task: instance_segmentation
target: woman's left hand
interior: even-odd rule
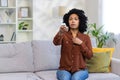
[[[76,37],[72,39],[74,41],[72,42],[79,45],[82,44],[83,41]]]

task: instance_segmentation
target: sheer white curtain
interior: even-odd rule
[[[105,30],[109,32],[114,32],[115,34],[120,33],[120,0],[103,0],[103,19],[102,17],[103,21],[102,19],[103,22],[102,22],[105,27]]]

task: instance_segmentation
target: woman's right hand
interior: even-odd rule
[[[68,31],[68,27],[67,27],[63,25],[59,28],[61,29],[59,30],[61,33],[66,32]]]

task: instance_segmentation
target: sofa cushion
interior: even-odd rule
[[[41,79],[33,73],[6,73],[4,74],[0,74],[0,80],[43,80]]]
[[[106,52],[110,51],[110,57],[112,60],[113,51],[114,53],[114,48],[92,48],[93,53],[100,52]]]
[[[89,76],[90,77],[86,80],[120,80],[120,76],[117,75],[113,73],[90,73]]]
[[[51,70],[47,71],[43,71],[37,72],[35,74],[41,78],[41,79],[46,80],[57,80],[56,73],[57,70]]]
[[[34,56],[34,61],[35,71],[45,70],[58,69],[60,56],[60,46],[53,46],[55,45],[51,42],[53,41],[43,41],[35,40],[31,42],[33,43],[32,44]]]
[[[115,48],[95,48],[91,49],[93,50],[93,57],[89,60],[87,60],[87,65],[89,72],[110,72],[110,60],[111,60],[114,49]]]
[[[0,72],[10,72],[25,71],[32,71],[34,70],[33,61],[33,55],[32,51],[31,42],[25,42],[21,43],[9,44],[0,44]]]
[[[85,80],[120,80],[120,77],[118,75],[111,73],[90,73],[88,79]],[[46,80],[57,80],[56,75],[56,71],[58,70],[53,70],[51,71],[44,71],[36,72],[35,74],[41,78],[41,79]]]
[[[90,38],[93,49],[94,48],[98,47],[97,46],[96,41],[96,39],[92,37]]]
[[[110,60],[110,52],[102,52],[100,53],[99,51],[98,53],[94,53],[92,58],[90,60],[86,60],[89,73],[90,72],[109,72]]]

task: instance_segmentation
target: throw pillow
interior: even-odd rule
[[[92,48],[93,53],[100,52],[105,52],[110,51],[110,60],[112,57],[112,55],[114,51],[114,48]]]
[[[93,56],[90,60],[86,60],[89,73],[90,72],[110,72],[110,64],[112,56],[112,54],[114,50],[114,48],[93,48]]]

